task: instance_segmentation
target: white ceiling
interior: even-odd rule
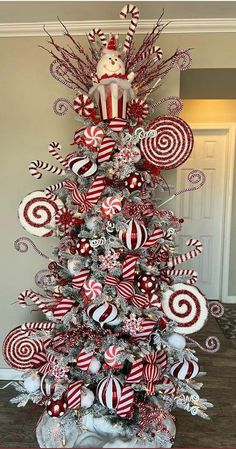
[[[42,22],[55,22],[58,15],[62,21],[74,21],[115,20],[119,19],[119,11],[128,2],[112,1],[90,1],[0,1],[0,23],[19,23]],[[155,20],[161,13],[164,8],[164,19],[172,19],[225,18],[236,18],[236,1],[140,1],[132,1],[132,3],[138,6],[140,10],[140,15],[142,20],[151,19]]]

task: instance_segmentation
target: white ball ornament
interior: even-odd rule
[[[89,230],[94,230],[96,226],[97,222],[97,217],[95,216],[93,216],[89,218],[86,222],[86,228]]]
[[[67,266],[68,270],[70,273],[70,274],[74,276],[75,275],[79,274],[81,270],[81,266],[79,269],[78,264],[78,260],[74,258],[75,259],[72,259],[68,260]]]
[[[33,372],[29,377],[25,378],[23,383],[25,388],[28,393],[32,393],[35,392],[40,389],[41,381],[39,376],[37,373]]]
[[[95,374],[100,370],[101,366],[101,364],[99,360],[94,357],[91,360],[88,370],[91,374]]]
[[[81,398],[81,407],[88,408],[90,408],[94,402],[95,398],[94,393],[89,389],[85,387],[85,388],[82,389]]]
[[[184,349],[186,345],[186,341],[185,337],[180,334],[174,333],[167,338],[169,345],[178,350],[182,350]]]
[[[133,162],[136,163],[140,161],[141,157],[141,152],[139,148],[135,146],[132,149],[133,158]]]

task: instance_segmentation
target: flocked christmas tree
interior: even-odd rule
[[[188,125],[178,117],[182,104],[178,98],[172,97],[151,101],[149,95],[160,86],[161,82],[171,69],[186,70],[190,65],[191,59],[188,50],[177,50],[174,55],[164,60],[161,49],[156,43],[164,26],[160,18],[144,39],[139,49],[135,49],[133,39],[139,16],[138,8],[132,5],[125,5],[120,14],[121,19],[131,13],[131,22],[123,47],[116,36],[106,37],[99,27],[88,33],[89,56],[65,27],[65,35],[71,43],[67,48],[59,46],[49,34],[50,53],[53,57],[50,74],[74,91],[74,102],[60,98],[55,104],[55,111],[61,115],[71,105],[83,125],[74,133],[73,151],[64,158],[59,152],[60,146],[56,141],[49,144],[49,152],[64,168],[59,168],[37,160],[30,164],[29,169],[32,176],[40,179],[42,169],[62,176],[61,181],[41,191],[35,191],[27,195],[19,206],[19,219],[24,228],[31,234],[44,237],[54,236],[58,243],[48,269],[36,274],[36,283],[41,292],[26,290],[19,295],[19,305],[24,306],[31,301],[46,315],[46,321],[26,323],[11,331],[4,341],[3,350],[6,361],[12,367],[25,371],[22,382],[14,383],[19,395],[11,401],[23,407],[30,399],[44,409],[36,430],[40,447],[170,447],[174,440],[175,428],[172,410],[178,407],[206,419],[206,408],[213,406],[196,393],[201,387],[199,368],[194,346],[209,352],[215,352],[220,345],[216,337],[209,337],[203,347],[189,336],[201,329],[207,318],[209,309],[214,316],[222,314],[221,306],[213,301],[210,308],[206,299],[196,286],[197,272],[176,266],[202,253],[202,243],[192,239],[185,243],[194,248],[183,254],[176,253],[175,234],[181,231],[183,220],[153,201],[152,192],[165,190],[164,171],[178,167],[190,156],[193,146],[193,135]],[[201,187],[205,180],[204,174],[196,170],[189,174],[190,185],[170,198]],[[42,257],[50,258],[40,252],[29,238],[23,237],[14,242],[19,251],[27,251],[29,243]],[[158,107],[167,104],[167,115],[158,116]],[[157,117],[150,120],[148,114],[155,111]]]

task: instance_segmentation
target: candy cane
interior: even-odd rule
[[[143,60],[150,56],[154,54],[156,55],[156,59],[159,60],[161,59],[163,54],[161,48],[158,46],[153,46],[153,47],[147,50],[142,53],[141,58]]]
[[[58,175],[64,175],[65,173],[65,171],[64,170],[54,166],[42,161],[36,160],[35,160],[30,163],[29,168],[30,174],[38,179],[42,178],[42,174],[39,170],[39,169],[48,171]]]
[[[32,322],[26,322],[28,323],[24,323],[21,327],[22,330],[27,336],[34,332],[38,331],[39,330],[43,330],[50,331],[54,329],[55,327],[55,323],[51,322],[42,322],[38,323]]]
[[[171,258],[168,263],[168,268],[170,268],[174,267],[174,266],[182,263],[195,257],[202,253],[203,247],[202,243],[199,240],[195,239],[189,239],[186,243],[187,246],[193,246],[196,248],[195,249],[184,254],[176,256],[171,257]]]
[[[65,167],[67,168],[68,166],[68,161],[59,154],[57,150],[61,151],[61,145],[57,142],[51,142],[48,147],[49,153],[59,162]]]
[[[42,311],[44,313],[48,312],[48,307],[45,302],[44,302],[38,297],[36,293],[31,290],[24,290],[18,297],[19,305],[21,305],[23,307],[27,306],[26,299],[27,298],[31,299],[34,304],[37,305],[41,312]]]
[[[53,194],[53,192],[58,190],[64,187],[65,183],[63,180],[62,182],[61,182],[48,186],[44,191],[46,195],[49,199],[51,199],[55,200],[57,197],[57,195],[55,194]]]
[[[176,270],[167,269],[166,272],[167,276],[187,276],[191,278],[186,281],[186,284],[190,284],[191,285],[197,282],[198,277],[198,273],[196,271],[188,269],[184,269]]]
[[[135,32],[139,19],[139,9],[135,6],[131,4],[128,4],[123,7],[120,13],[120,17],[121,19],[125,19],[128,14],[131,14],[131,20],[130,25],[128,31],[126,35],[125,41],[123,49],[125,52],[129,50],[130,50],[131,46],[134,36]]]
[[[104,47],[108,46],[107,45],[107,40],[105,35],[101,29],[99,28],[93,28],[88,34],[88,38],[89,40],[94,42],[95,40],[95,36],[97,35],[100,39],[103,46]]]

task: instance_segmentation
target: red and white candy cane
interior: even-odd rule
[[[140,383],[143,378],[143,359],[141,358],[138,359],[133,362],[130,372],[127,376],[126,381],[126,383]]]
[[[33,333],[39,330],[51,331],[52,330],[55,328],[55,323],[51,322],[42,322],[38,323],[32,322],[26,322],[28,323],[24,323],[21,327],[21,330],[28,336],[32,333]]]
[[[69,386],[67,392],[67,396],[68,408],[71,409],[78,409],[78,408],[81,404],[81,396],[83,384],[83,381],[79,380],[72,382]]]
[[[101,29],[99,28],[93,28],[88,34],[88,39],[93,42],[95,42],[95,36],[98,36],[100,39],[103,46],[104,47],[108,46],[107,45],[107,40],[105,35]]]
[[[57,197],[57,195],[52,192],[54,192],[58,190],[63,188],[65,183],[64,181],[48,186],[44,191],[45,193],[47,198],[55,200]]]
[[[30,174],[38,179],[40,179],[42,176],[42,172],[41,174],[40,170],[45,170],[54,174],[60,175],[64,175],[65,173],[64,169],[61,169],[45,162],[38,160],[34,160],[29,164],[29,168]]]
[[[49,309],[47,304],[45,303],[47,302],[43,302],[35,292],[31,290],[24,290],[23,293],[22,291],[18,297],[19,306],[20,305],[23,307],[27,307],[26,298],[31,299],[32,302],[39,308],[41,312],[45,313],[48,312]]]
[[[189,239],[186,243],[187,246],[193,246],[196,248],[195,249],[184,254],[176,256],[171,257],[169,261],[168,262],[168,268],[176,267],[174,266],[177,265],[189,260],[197,256],[202,253],[203,247],[202,243],[197,239]]]
[[[125,41],[123,49],[125,52],[129,50],[130,50],[134,36],[135,32],[139,19],[139,9],[135,6],[131,4],[128,4],[123,7],[120,13],[120,17],[121,19],[125,19],[129,13],[130,15],[131,13],[131,20],[130,25],[128,31],[126,35]]]
[[[161,60],[163,55],[163,53],[160,47],[158,46],[153,46],[151,49],[147,50],[142,53],[141,58],[142,60],[147,58],[153,55],[155,55],[157,60]]]
[[[163,238],[164,234],[164,230],[158,227],[154,230],[154,231],[151,236],[149,236],[147,240],[142,246],[142,248],[149,248],[155,245],[159,240]]]
[[[100,148],[98,150],[98,156],[97,161],[98,163],[102,163],[107,161],[110,160],[115,144],[116,143],[114,139],[110,137],[104,137],[101,144]]]
[[[56,307],[53,313],[54,317],[59,320],[60,320],[73,308],[71,307],[75,306],[79,304],[74,300],[70,298],[62,298],[59,303]]]
[[[61,150],[61,146],[58,142],[54,142],[54,141],[50,143],[48,147],[49,153],[60,163],[66,168],[68,167],[68,161],[57,152]]]
[[[190,284],[191,285],[196,283],[198,278],[198,274],[196,271],[189,269],[185,269],[175,270],[167,269],[165,272],[167,276],[186,276],[190,278],[186,281],[186,284]]]

